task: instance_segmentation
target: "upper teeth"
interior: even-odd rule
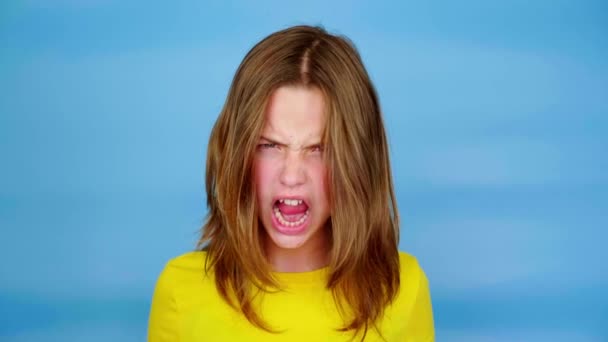
[[[301,204],[302,204],[302,200],[290,199],[280,199],[279,202],[287,205],[294,206]]]

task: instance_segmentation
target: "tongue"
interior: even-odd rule
[[[309,206],[303,203],[295,206],[287,205],[283,203],[277,203],[277,206],[281,213],[284,219],[291,222],[295,222],[301,219],[305,214]]]
[[[307,205],[303,203],[295,206],[288,205],[284,203],[278,203],[277,206],[283,215],[291,215],[304,214],[308,208],[308,206]]]

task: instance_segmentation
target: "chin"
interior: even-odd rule
[[[323,239],[323,227],[311,219],[309,223],[308,221],[301,230],[291,231],[286,231],[277,226],[277,222],[270,217],[265,223],[261,221],[268,239],[268,247],[289,250],[296,250],[312,243],[321,243]]]
[[[284,249],[288,249],[295,250],[305,245],[309,240],[308,236],[291,236],[280,234],[266,232],[269,236],[269,241],[275,248]]]

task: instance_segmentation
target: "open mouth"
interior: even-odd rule
[[[281,226],[288,228],[294,228],[302,226],[306,222],[310,215],[310,210],[306,202],[300,199],[278,199],[273,206],[273,215]]]

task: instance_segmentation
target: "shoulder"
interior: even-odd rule
[[[167,268],[171,268],[188,271],[199,271],[203,270],[207,255],[207,252],[203,251],[192,251],[180,255],[173,258],[168,261],[166,265]]]
[[[150,309],[148,335],[148,341],[172,341],[179,340],[178,318],[181,313],[187,311],[207,298],[213,296],[213,282],[209,280],[204,271],[206,256],[206,252],[188,252],[168,260],[165,265],[157,280]]]
[[[384,324],[386,329],[393,332],[400,340],[415,341],[434,341],[434,333],[432,307],[430,298],[429,285],[424,271],[416,257],[406,252],[399,252],[400,270],[400,288],[394,301],[387,311]]]
[[[401,251],[399,252],[400,270],[400,297],[415,298],[420,291],[424,291],[428,286],[428,280],[424,271],[416,257],[406,252]]]
[[[401,317],[401,322],[407,322],[403,325],[404,329],[404,334],[412,340],[419,341],[434,341],[434,323],[432,305],[429,284],[426,274],[420,265],[416,257],[404,252],[400,252],[401,279],[400,292],[398,295],[394,312],[397,317]]]
[[[205,265],[207,253],[203,251],[192,251],[180,255],[170,259],[165,265],[159,277],[158,281],[167,285],[176,286],[187,286],[188,284],[199,283],[205,274]]]
[[[409,277],[416,277],[420,276],[423,271],[416,257],[408,253],[403,251],[399,251],[400,272],[402,279],[404,276]]]

